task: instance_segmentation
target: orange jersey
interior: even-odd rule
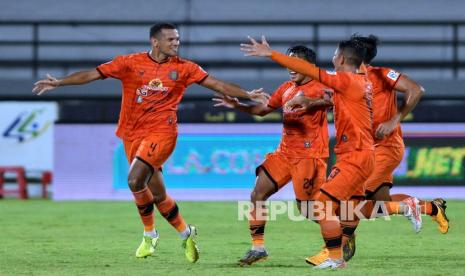
[[[176,113],[178,105],[187,87],[194,83],[198,83],[205,79],[208,75],[201,67],[193,62],[176,57],[169,58],[166,62],[160,63],[153,60],[147,52],[143,52],[122,56],[118,56],[114,59],[97,67],[102,76],[115,78],[120,80],[123,86],[122,103],[116,135],[125,140],[130,141],[156,133],[177,133],[177,118]]]
[[[299,116],[288,110],[283,110],[283,128],[281,141],[277,151],[288,157],[297,158],[325,158],[329,157],[329,139],[326,115],[326,108],[320,108]],[[300,92],[303,92],[307,97],[316,98],[323,98],[325,86],[320,83],[315,81],[310,81],[302,85],[296,85],[292,80],[284,83],[274,92],[269,101],[268,106],[276,109],[284,106],[286,102],[290,100]]]
[[[397,114],[397,94],[394,88],[397,82],[400,78],[401,74],[389,68],[368,66],[368,76],[373,85],[373,131],[376,131],[379,124],[389,120]],[[401,128],[399,124],[390,135],[381,140],[375,139],[375,143],[380,145],[394,147],[404,147],[402,136]]]
[[[372,123],[373,115],[371,107],[372,97],[372,86],[366,75],[348,72],[333,72],[322,70],[314,65],[301,59],[289,56],[273,51],[271,57],[275,61],[284,66],[299,73],[309,76],[327,86],[334,89],[334,110],[336,135],[337,143],[334,150],[336,154],[365,149],[373,150]]]
[[[372,98],[372,86],[365,74],[359,74],[348,72],[331,72],[324,70],[320,70],[319,74],[320,78],[320,82],[334,89],[334,94],[333,98],[334,104],[334,117],[337,143],[334,150],[336,154],[358,150],[373,149],[372,125],[373,115],[371,106]]]

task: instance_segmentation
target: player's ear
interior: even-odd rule
[[[153,47],[157,47],[158,45],[158,39],[157,41],[156,37],[150,37],[151,46]]]

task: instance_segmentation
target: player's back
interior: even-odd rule
[[[336,154],[348,152],[356,150],[373,150],[372,124],[373,116],[371,107],[372,101],[372,86],[366,75],[357,73],[347,72],[329,72],[324,70],[320,70],[320,81],[324,84],[334,89],[334,113],[337,143],[334,150]]]
[[[198,65],[190,61],[176,57],[172,57],[164,62],[159,63],[152,59],[147,51],[123,56],[119,56],[107,63],[101,65],[97,68],[104,77],[111,77],[121,80],[123,87],[122,104],[118,126],[117,135],[126,140],[131,140],[143,137],[151,132],[177,132],[177,119],[176,115],[177,107],[187,87],[194,82],[199,82],[204,79],[207,75]]]
[[[379,125],[380,124],[393,118],[397,113],[397,94],[394,88],[397,82],[400,78],[401,74],[389,68],[368,66],[367,68],[368,76],[373,85],[373,135]],[[381,140],[375,139],[375,143],[379,145],[402,147],[404,146],[400,123],[392,133]]]
[[[303,114],[298,114],[287,109],[283,109],[283,126],[281,142],[277,150],[288,157],[297,158],[325,158],[329,157],[329,139],[326,112],[326,108],[319,108]],[[312,98],[322,98],[325,92],[326,87],[318,82],[312,80],[304,84],[298,85],[294,82],[290,81],[283,83],[273,94],[269,102],[269,106],[273,108],[283,107],[288,101],[295,97],[298,93],[302,93],[306,96]]]

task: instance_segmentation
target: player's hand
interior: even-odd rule
[[[398,116],[395,116],[395,117],[388,121],[379,124],[376,130],[375,135],[376,138],[381,140],[382,139],[386,136],[390,135],[394,130],[397,126],[399,122],[399,120]]]
[[[304,95],[303,91],[299,92],[290,100],[284,105],[284,110],[290,112],[305,112],[307,108],[309,103],[308,98]]]
[[[251,100],[265,105],[268,105],[268,102],[270,98],[270,95],[263,90],[263,88],[258,88],[260,89],[255,89],[251,91],[248,92],[249,96]]]
[[[46,91],[54,89],[58,87],[59,85],[59,80],[49,74],[47,74],[47,78],[45,79],[40,80],[35,83],[34,84],[34,88],[33,86],[32,92],[38,94],[36,95],[40,95],[46,92]]]
[[[223,106],[229,108],[234,108],[239,104],[239,100],[236,98],[225,95],[221,95],[211,99],[215,102],[214,107],[218,107]]]
[[[265,36],[262,36],[262,40],[260,44],[253,38],[249,36],[248,37],[249,41],[250,39],[250,44],[240,44],[240,50],[245,53],[243,54],[246,56],[260,56],[267,57],[271,56],[272,50],[266,40]]]

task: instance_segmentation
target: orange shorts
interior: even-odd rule
[[[328,195],[333,199],[339,201],[345,201],[354,198],[365,196],[365,188],[364,184],[370,175],[374,167],[374,152],[371,150],[362,150],[358,151],[353,151],[337,155],[337,159],[336,163],[333,167],[327,181],[322,185],[320,190],[324,193]]]
[[[257,175],[261,167],[264,171],[276,185],[277,190],[283,187],[292,180],[295,195],[297,200],[304,201],[312,200],[319,188],[324,182],[326,178],[326,170],[327,168],[326,159],[321,158],[312,158],[306,159],[290,158],[283,155],[277,152],[267,154],[265,160],[257,169]]]
[[[163,163],[169,158],[173,151],[175,147],[177,138],[177,134],[160,133],[147,136],[141,139],[137,139],[132,141],[124,141],[124,147],[127,159],[130,165],[135,157],[149,165],[154,169],[161,169]]]
[[[393,147],[377,146],[375,149],[375,165],[374,169],[372,173],[365,183],[366,193],[373,193],[377,191],[380,187],[387,184],[392,188],[393,176],[393,172],[403,159],[404,152],[404,148],[398,147]]]

